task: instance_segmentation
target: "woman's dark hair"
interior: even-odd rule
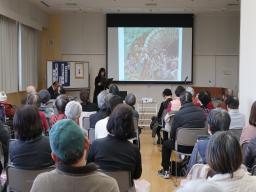
[[[24,104],[29,105],[33,105],[37,107],[40,107],[40,103],[39,96],[36,94],[29,94],[26,99],[26,103]]]
[[[110,115],[114,109],[118,104],[122,104],[123,102],[123,101],[121,97],[116,95],[108,94],[106,98],[107,114],[108,115]]]
[[[201,102],[204,107],[205,107],[211,102],[211,98],[210,94],[206,91],[201,91],[198,96],[198,98]]]
[[[220,132],[216,132],[211,138],[208,145],[207,154],[207,162],[210,167],[215,173],[219,174],[223,174],[230,173],[232,178],[233,177],[233,173],[237,170],[238,170],[242,163],[242,153],[240,145],[238,141],[235,136],[231,133],[226,131],[222,131]]]
[[[131,93],[129,94],[125,97],[125,103],[130,106],[134,106],[136,103],[136,98],[134,94]]]
[[[225,131],[229,130],[230,123],[231,119],[230,116],[227,111],[226,111],[222,109],[212,109],[208,115],[208,119],[207,119],[209,127],[210,130],[212,134],[213,134],[218,131]]]
[[[252,105],[250,113],[249,122],[250,125],[255,126],[256,126],[256,100]]]
[[[172,92],[171,89],[166,88],[165,90],[164,88],[164,91],[162,93],[163,96],[172,96]]]
[[[105,68],[100,68],[98,73],[98,77],[101,77],[101,73],[104,72],[104,78],[106,76],[106,72]]]
[[[31,105],[25,105],[23,106],[17,110],[14,116],[13,122],[14,130],[16,134],[17,139],[24,140],[24,141],[29,140],[36,138],[42,134],[42,124],[38,109],[35,106]]]
[[[110,116],[109,121],[108,119],[107,130],[108,130],[110,134],[112,134],[117,138],[121,140],[124,140],[132,138],[134,135],[135,130],[134,126],[133,113],[132,108],[126,104],[118,104],[120,105],[116,106],[114,110]]]
[[[189,92],[185,91],[181,93],[180,98],[181,105],[183,105],[187,103],[192,103],[192,94]]]
[[[185,90],[186,89],[182,86],[178,86],[175,91],[175,95],[178,97],[180,97],[181,93],[183,93]]]
[[[55,103],[55,105],[58,111],[58,113],[62,113],[62,115],[65,111],[65,108],[67,104],[69,101],[69,97],[66,95],[61,95],[57,97]]]
[[[83,89],[80,90],[80,100],[83,102],[81,103],[87,104],[89,101],[90,97],[90,93],[88,89],[83,88]]]
[[[112,93],[114,95],[118,95],[119,93],[119,89],[117,85],[115,84],[111,84],[109,88],[109,93]]]
[[[225,104],[229,107],[227,108],[234,109],[238,109],[239,107],[239,102],[238,98],[233,96],[229,96],[229,98],[228,96],[225,102]]]

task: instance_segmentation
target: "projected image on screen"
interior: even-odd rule
[[[180,67],[182,62],[182,28],[153,28],[147,27],[143,28],[129,27],[127,28],[119,28],[118,30],[119,44],[118,42],[119,54],[119,79],[127,81],[154,80],[167,81],[181,81],[181,71]]]

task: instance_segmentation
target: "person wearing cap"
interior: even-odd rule
[[[68,119],[64,119],[57,122],[52,128],[49,135],[51,149],[52,151],[52,158],[56,164],[56,169],[52,170],[52,171],[39,174],[34,181],[33,186],[32,184],[31,192],[57,192],[55,191],[68,192],[72,191],[77,192],[100,192],[104,191],[113,192],[119,192],[118,184],[117,184],[116,180],[98,171],[96,165],[92,163],[86,165],[86,160],[87,152],[89,149],[89,143],[88,139],[84,135],[82,131],[77,124],[73,121]]]
[[[65,114],[68,120],[69,119],[70,119],[77,123],[79,126],[79,119],[81,115],[82,111],[82,107],[80,103],[76,101],[72,101],[68,102],[68,103],[65,108]]]

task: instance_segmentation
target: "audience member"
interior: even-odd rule
[[[5,114],[7,118],[12,119],[15,113],[15,109],[12,104],[9,103],[7,99],[7,96],[5,92],[1,91],[0,94],[0,105],[4,106]]]
[[[107,129],[107,125],[109,118],[109,117],[111,113],[117,105],[123,103],[123,102],[122,98],[116,95],[108,94],[107,99],[106,97],[107,110],[107,114],[108,116],[103,119],[100,120],[96,123],[95,128],[95,139],[98,139],[106,137],[109,133]]]
[[[40,111],[44,112],[47,119],[48,120],[50,119],[53,114],[54,116],[54,111],[52,103],[49,102],[51,97],[49,92],[45,89],[41,89],[43,90],[40,90],[38,94],[40,102],[40,104],[39,111]]]
[[[67,104],[69,101],[69,97],[66,95],[59,95],[56,100],[55,103],[56,108],[58,112],[58,114],[56,114],[52,116],[51,116],[50,120],[50,124],[51,128],[57,121],[64,119],[66,119],[65,110],[65,108]]]
[[[94,162],[98,165],[100,169],[105,170],[109,170],[113,171],[118,170],[122,170],[131,171],[132,179],[136,179],[140,178],[142,171],[141,159],[141,155],[139,150],[137,146],[129,142],[128,139],[132,138],[134,133],[133,115],[132,108],[125,104],[119,104],[113,111],[110,117],[107,125],[107,129],[109,133],[107,137],[100,139],[94,141],[90,148],[88,156],[88,163]]]
[[[100,192],[104,191],[115,192],[119,192],[118,186],[116,181],[112,178],[104,174],[97,171],[97,167],[93,164],[86,165],[86,156],[89,149],[89,144],[88,139],[84,137],[82,130],[72,121],[67,119],[65,120],[61,120],[54,125],[50,132],[50,144],[52,152],[52,157],[56,164],[56,169],[52,171],[43,173],[37,176],[34,182],[32,187],[31,192],[57,192],[55,191],[68,192],[72,191],[81,192],[87,191],[90,192]]]
[[[54,83],[47,89],[50,95],[50,99],[56,99],[59,95],[59,94],[58,90],[60,86],[58,81],[54,81],[56,82],[52,82]]]
[[[206,115],[206,117],[213,108],[214,110],[214,107],[211,101],[211,97],[209,93],[210,92],[205,91],[201,91],[198,95],[198,98],[201,104],[201,106],[200,106],[203,110]]]
[[[193,88],[192,87],[188,87],[187,86],[186,91],[191,93],[192,97],[192,101],[196,107],[197,106],[200,107],[201,105],[201,104],[198,98],[196,96],[195,98],[195,93]]]
[[[233,96],[233,90],[231,89],[225,89],[225,91],[222,97],[222,101],[219,105],[218,108],[223,108],[221,109],[227,110],[227,106],[226,101],[228,97]]]
[[[28,105],[32,105],[38,108],[39,108],[40,104],[39,97],[37,94],[31,94],[27,96],[26,103]],[[48,131],[49,127],[49,125],[45,115],[43,112],[39,111],[40,118],[42,123],[42,126],[45,134]]]
[[[137,120],[138,123],[139,120],[139,115],[138,111],[136,111],[135,107],[134,107],[136,103],[136,96],[133,94],[132,93],[128,94],[125,98],[125,103],[130,106],[132,107],[133,111],[133,118]]]
[[[80,103],[76,101],[71,101],[69,102],[68,102],[65,108],[65,114],[68,120],[69,119],[70,119],[77,123],[79,126],[79,119],[81,115],[82,111],[82,107]]]
[[[29,85],[28,87],[27,85],[26,91],[27,95],[34,94],[38,93],[36,91],[36,90],[35,86],[31,85]]]
[[[0,170],[0,176],[2,172],[6,167],[8,163],[9,157],[9,138],[10,140],[9,132],[5,129],[4,125],[3,125],[0,120],[0,138],[1,146],[3,154],[2,153],[3,157],[1,157]]]
[[[235,136],[231,133],[227,132],[216,132],[211,138],[209,142],[207,153],[207,162],[209,166],[214,174],[214,176],[208,178],[208,181],[210,181],[222,188],[226,192],[236,191],[237,192],[248,192],[255,191],[256,185],[256,176],[250,176],[249,174],[242,165],[242,153],[240,145],[238,141]]]
[[[17,140],[10,143],[10,160],[14,166],[25,168],[38,168],[45,167],[49,166],[53,164],[51,157],[51,151],[49,143],[48,137],[42,136],[42,125],[39,114],[38,110],[35,106],[31,105],[25,105],[16,111],[13,122],[14,129]]]
[[[163,143],[162,148],[162,161],[161,165],[164,168],[158,171],[159,176],[161,176],[166,179],[170,178],[170,172],[169,174],[170,165],[170,161],[171,153],[175,143],[176,136],[176,132],[178,128],[205,128],[205,121],[206,119],[204,114],[202,110],[194,105],[192,102],[192,97],[191,93],[185,91],[185,92],[181,93],[180,98],[181,106],[180,110],[176,113],[173,119],[173,121],[171,129],[171,138]],[[193,148],[189,147],[183,147],[181,150],[185,152],[190,153],[192,152]]]
[[[226,101],[228,112],[231,118],[230,129],[240,129],[244,128],[245,124],[245,116],[241,113],[239,111],[239,101],[237,97],[231,96],[229,97],[228,97]]]
[[[193,180],[188,182],[183,186],[178,189],[177,192],[224,192],[221,187],[217,186],[213,183],[209,181],[207,181],[203,179],[199,179],[197,180]]]
[[[185,88],[182,86],[178,86],[175,91],[176,98],[171,101],[171,110],[169,111],[179,111],[179,110],[181,106],[180,98],[179,98],[182,93],[185,92]]]
[[[105,118],[106,116],[107,118],[107,113],[106,98],[108,93],[105,89],[104,91],[100,92],[97,97],[98,102],[97,100],[99,111],[97,113],[90,115],[90,128],[95,128],[95,124],[100,120]]]
[[[243,157],[243,162],[244,164],[248,169],[250,172],[252,168],[255,164],[256,166],[256,138],[252,138],[248,144],[246,144],[246,146],[243,152],[244,152]]]
[[[115,84],[111,84],[109,87],[109,93],[113,95],[117,95],[118,97],[119,93],[119,89],[117,85]]]
[[[206,164],[206,152],[209,141],[210,138],[212,135],[219,131],[225,131],[229,130],[230,122],[231,121],[230,118],[229,114],[224,110],[222,109],[214,109],[209,113],[207,121],[208,121],[208,132],[210,135],[210,137],[203,138],[198,140],[193,149],[192,153],[188,166],[188,171],[191,169],[194,164]]]
[[[249,121],[249,125],[245,127],[244,128],[242,131],[240,139],[240,143],[242,146],[245,142],[246,143],[250,142],[251,139],[256,138],[256,100],[252,105],[250,113]]]
[[[81,89],[80,92],[80,98],[82,107],[82,111],[89,112],[97,111],[98,110],[97,105],[98,104],[92,103],[90,101],[90,94],[88,89]]]

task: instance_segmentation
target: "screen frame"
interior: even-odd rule
[[[106,14],[106,66],[107,78],[112,78],[108,76],[108,28],[111,27],[175,27],[192,28],[192,34],[191,66],[191,80],[187,81],[173,81],[125,81],[113,80],[113,83],[120,84],[193,84],[194,61],[193,49],[194,45],[194,34],[193,36],[194,30],[194,14],[119,14],[113,13],[115,14]]]

